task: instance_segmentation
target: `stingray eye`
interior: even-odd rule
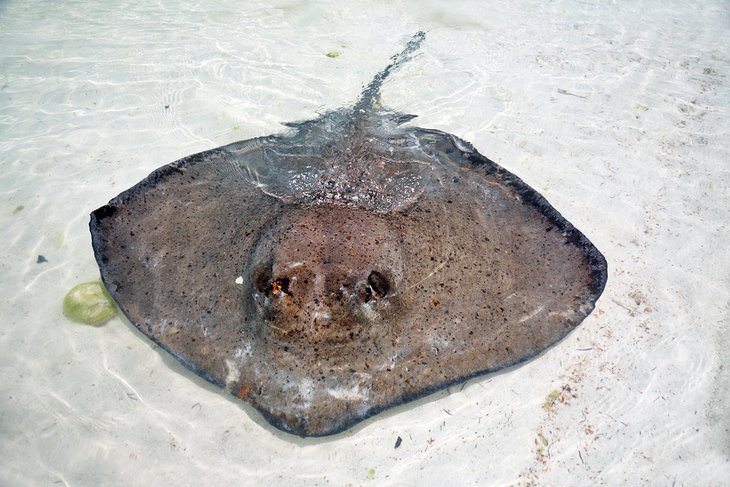
[[[272,282],[271,286],[271,290],[272,294],[276,295],[281,293],[290,295],[289,286],[289,279],[285,277],[276,279]]]
[[[372,271],[369,275],[367,281],[368,285],[368,289],[366,292],[366,296],[365,300],[366,302],[370,300],[373,294],[378,297],[381,298],[385,297],[389,291],[390,286],[386,277],[382,274],[376,271]]]

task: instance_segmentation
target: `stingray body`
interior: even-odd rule
[[[257,408],[274,426],[305,437],[334,434],[377,412],[460,381],[524,361],[561,339],[591,312],[606,283],[607,264],[600,252],[541,196],[514,175],[478,153],[470,144],[449,133],[402,125],[412,117],[378,107],[379,87],[391,71],[411,56],[424,36],[419,32],[385,70],[375,77],[354,107],[332,111],[315,120],[291,125],[292,133],[244,141],[196,154],[164,166],[92,213],[90,226],[96,258],[108,291],[132,323],[191,370]]]

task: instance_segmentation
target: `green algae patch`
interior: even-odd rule
[[[546,410],[550,411],[562,392],[562,391],[556,389],[549,393],[546,398],[543,404],[543,408]]]
[[[330,58],[336,58],[340,56],[341,54],[341,52],[337,51],[328,51],[330,52],[326,53],[326,56]]]
[[[104,287],[101,281],[97,280],[76,285],[66,294],[63,300],[63,311],[66,316],[72,320],[81,323],[97,326],[101,325],[116,315],[116,306]]]

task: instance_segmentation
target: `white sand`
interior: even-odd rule
[[[27,2],[11,0],[0,3],[0,225],[2,229],[0,335],[0,485],[527,485],[730,485],[730,249],[730,117],[730,6],[725,1],[581,2],[462,2],[456,10],[444,2],[330,2],[312,6],[295,0],[270,2],[200,1],[139,2],[125,7],[99,7],[113,2]],[[417,29],[429,30],[421,55],[391,78],[383,93],[384,104],[419,115],[418,125],[456,133],[540,191],[608,257],[610,281],[594,313],[566,340],[528,364],[384,413],[337,437],[305,441],[273,430],[257,413],[194,377],[119,318],[99,329],[71,323],[60,314],[61,297],[72,285],[98,277],[87,228],[88,213],[156,168],[179,157],[241,139],[282,131],[279,122],[311,118],[319,111],[353,102],[362,86]],[[343,54],[333,60],[324,54],[335,49]],[[39,253],[49,262],[35,264]]]

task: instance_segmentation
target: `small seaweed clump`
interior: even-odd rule
[[[95,281],[78,284],[68,291],[63,300],[63,311],[66,316],[74,321],[86,324],[97,326],[101,325],[116,315],[116,307],[101,281]]]

